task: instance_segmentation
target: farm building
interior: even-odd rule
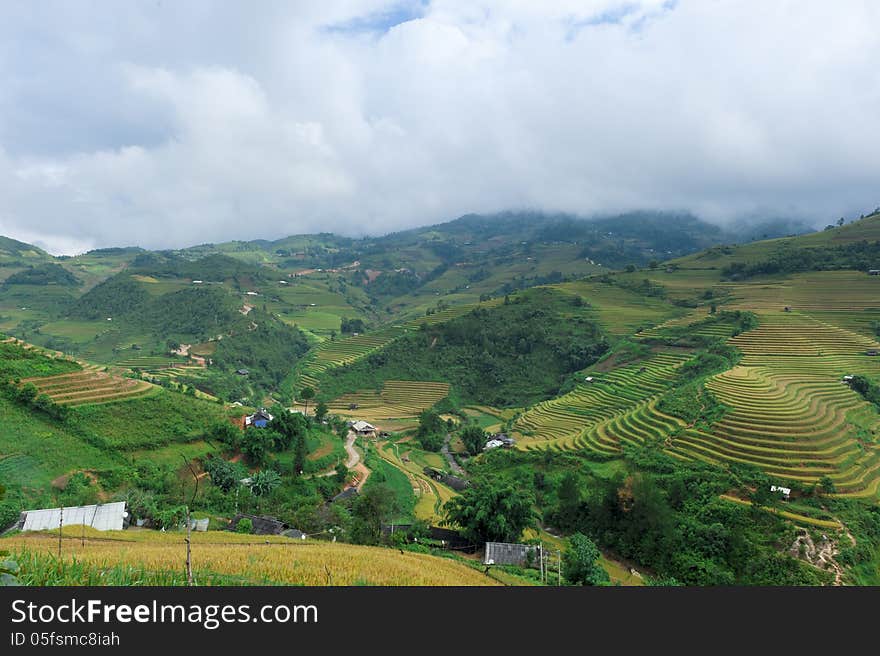
[[[358,491],[356,487],[349,487],[344,490],[332,498],[331,502],[343,501],[354,497],[358,495]]]
[[[866,355],[869,356],[877,356],[880,352],[880,351],[879,351],[875,349],[870,349],[866,351]]]
[[[56,529],[60,526],[85,525],[101,531],[126,529],[129,524],[130,519],[125,502],[114,502],[114,503],[23,511],[20,516],[17,528],[22,531],[35,531]]]
[[[880,269],[872,269],[868,270],[868,275],[879,276],[880,276]]]
[[[244,376],[248,376],[249,374],[249,370],[244,368],[243,368],[236,370],[236,374],[239,375]]]
[[[513,438],[504,433],[496,433],[489,438],[492,440],[496,440],[501,442],[503,447],[510,448],[514,446],[516,442]]]
[[[259,535],[280,535],[286,530],[290,528],[288,525],[274,517],[266,516],[259,516],[239,513],[233,518],[228,527],[228,530],[235,531],[239,522],[243,519],[249,519],[252,523],[252,534]]]
[[[253,414],[245,417],[245,427],[252,426],[262,428],[266,427],[269,422],[273,420],[273,416],[269,412],[264,409],[261,409]]]
[[[537,561],[539,553],[539,547],[535,545],[493,542],[486,542],[483,565],[507,565],[526,566],[532,561]]]
[[[294,539],[299,539],[303,540],[307,537],[306,533],[294,528],[283,531],[281,535]]]
[[[465,489],[470,485],[470,481],[449,474],[441,470],[430,467],[426,467],[422,470],[425,474],[457,491],[461,491]]]
[[[483,450],[485,451],[504,446],[504,444],[501,440],[495,439],[491,439],[486,442]]]
[[[352,423],[351,426],[352,430],[360,436],[374,436],[376,433],[376,428],[372,425],[365,421],[361,420]]]
[[[791,489],[789,488],[773,485],[771,485],[770,490],[773,493],[780,493],[785,499],[789,499],[791,494]]]

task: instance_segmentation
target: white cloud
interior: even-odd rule
[[[92,245],[136,244],[161,247],[237,238],[269,238],[327,229],[350,234],[375,233],[453,218],[464,212],[526,207],[589,213],[641,208],[688,209],[721,220],[743,214],[793,214],[818,220],[875,207],[880,165],[880,47],[872,30],[880,21],[880,5],[858,1],[833,3],[706,1],[656,2],[457,2],[438,0],[432,3],[261,3],[259,15],[243,4],[192,2],[176,14],[148,3],[126,6],[108,2],[100,22],[75,12],[40,17],[0,8],[0,36],[13,45],[0,53],[0,73],[9,83],[0,99],[0,233],[31,238],[64,250]]]

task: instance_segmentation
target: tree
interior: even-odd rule
[[[717,310],[717,304],[713,302],[713,303],[710,304],[710,308],[709,313],[711,314],[715,314]]]
[[[316,407],[315,412],[315,416],[318,421],[323,422],[329,410],[328,406],[323,401],[319,401]]]
[[[561,481],[557,492],[558,504],[555,521],[559,528],[567,529],[575,526],[578,518],[581,501],[581,494],[579,477],[575,472],[569,471],[563,477]]]
[[[348,477],[348,469],[345,463],[341,462],[337,466],[335,470],[334,480],[337,484],[341,485],[345,483]]]
[[[840,217],[837,222],[838,227],[839,226],[843,226],[845,222],[845,221],[844,217]]]
[[[470,455],[476,455],[481,452],[486,442],[486,434],[480,426],[471,425],[466,427],[460,432],[460,437]]]
[[[253,531],[253,521],[249,518],[241,518],[236,525],[235,533],[246,534],[251,534]]]
[[[832,494],[836,492],[836,487],[833,481],[828,475],[821,477],[819,481],[819,486],[824,494]]]
[[[315,397],[315,390],[310,387],[305,387],[300,391],[300,396],[301,400],[305,401],[305,414],[308,415],[308,407],[309,401]]]
[[[533,524],[535,516],[532,508],[534,501],[531,491],[524,490],[509,480],[497,480],[483,479],[466,488],[460,495],[452,498],[445,506],[446,516],[445,525],[458,525],[466,538],[477,544],[489,541],[514,542],[519,539],[524,529]]]
[[[636,271],[636,266],[633,264],[628,264],[625,269],[627,273],[632,273]]]
[[[281,477],[276,471],[269,469],[264,469],[252,475],[250,486],[251,492],[256,496],[267,496],[281,484]]]
[[[229,462],[221,458],[215,457],[211,457],[204,463],[204,469],[210,477],[213,484],[225,492],[228,492],[239,484],[239,481],[246,476],[247,471],[241,464]]]
[[[219,441],[226,444],[233,449],[239,448],[242,436],[241,430],[229,422],[224,421],[213,425],[206,432],[204,437],[208,440]]]
[[[351,535],[354,542],[365,544],[377,544],[381,537],[381,525],[389,520],[398,510],[397,498],[392,489],[386,484],[375,484],[365,488],[364,492],[356,498],[352,508],[352,518]]]
[[[278,439],[281,439],[276,432],[267,428],[257,428],[251,427],[246,430],[242,439],[242,450],[254,464],[262,464]]]
[[[431,451],[439,451],[442,446],[447,428],[446,424],[438,414],[432,410],[426,409],[421,412],[419,416],[419,427],[416,434],[416,437],[423,449]]]
[[[592,586],[605,584],[610,581],[607,573],[598,562],[600,555],[599,550],[593,541],[581,533],[576,533],[569,539],[569,545],[563,556],[563,575],[568,582],[577,585],[587,585]]]

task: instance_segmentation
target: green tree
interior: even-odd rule
[[[836,487],[833,481],[828,475],[821,477],[819,481],[819,486],[823,493],[828,494],[832,494],[836,492]]]
[[[419,442],[423,449],[430,451],[439,451],[443,444],[444,438],[447,428],[446,424],[436,411],[426,409],[419,414],[419,426],[416,434],[416,438]]]
[[[486,441],[486,434],[484,430],[478,426],[474,425],[468,425],[460,433],[460,437],[468,452],[472,455],[476,455],[481,452],[485,445]]]
[[[600,553],[593,541],[581,533],[575,533],[569,540],[569,545],[563,556],[563,575],[568,582],[577,585],[587,585],[592,586],[605,584],[609,582],[608,574],[599,563]]]
[[[344,462],[340,462],[337,466],[335,470],[334,480],[337,484],[341,485],[345,483],[347,479],[348,475],[348,469]]]
[[[18,564],[14,561],[6,559],[8,552],[4,551],[0,551],[0,586],[13,586],[18,585],[18,581],[15,575],[19,572]],[[5,488],[0,484],[0,502],[5,497]]]
[[[446,517],[444,521],[445,525],[458,525],[465,537],[478,544],[488,541],[513,542],[519,540],[524,529],[533,525],[535,518],[533,509],[534,499],[532,492],[524,490],[509,480],[480,479],[445,504]]]
[[[578,519],[581,500],[581,494],[579,476],[574,472],[569,471],[563,477],[560,483],[557,493],[558,503],[557,510],[554,520],[558,527],[564,529],[569,529],[576,525]]]
[[[228,445],[231,448],[235,450],[240,447],[242,436],[242,431],[230,422],[224,421],[215,424],[208,429],[205,434],[205,438],[210,441],[218,441]]]
[[[244,433],[241,444],[242,450],[254,464],[262,464],[265,460],[275,444],[280,438],[279,434],[272,430],[267,428],[261,428],[249,427]]]
[[[215,457],[208,458],[204,465],[204,469],[210,477],[213,484],[225,492],[227,492],[236,487],[241,479],[247,475],[247,471],[241,464],[229,462],[221,458]]]
[[[323,422],[327,415],[329,410],[328,406],[323,401],[319,401],[315,409],[315,417],[319,422]]]
[[[249,518],[241,518],[236,525],[235,532],[242,534],[251,534],[253,531],[253,521]]]
[[[396,496],[391,488],[385,484],[369,485],[356,499],[352,508],[351,536],[353,541],[362,544],[377,544],[381,537],[381,525],[386,522],[399,510]]]
[[[305,402],[305,414],[308,415],[308,409],[309,401],[313,399],[316,393],[314,389],[310,387],[304,387],[300,392],[300,399]]]
[[[281,485],[281,477],[276,471],[269,469],[264,469],[257,472],[251,476],[250,490],[257,497],[267,496],[273,491]]]

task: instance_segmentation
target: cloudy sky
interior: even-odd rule
[[[468,213],[528,208],[589,214],[642,208],[685,209],[718,221],[745,215],[793,215],[820,223],[880,206],[880,1],[782,0],[578,0],[443,0],[127,1],[6,0],[0,4],[0,234],[38,243],[56,253],[127,243],[155,248],[328,230],[358,236],[437,222]]]

